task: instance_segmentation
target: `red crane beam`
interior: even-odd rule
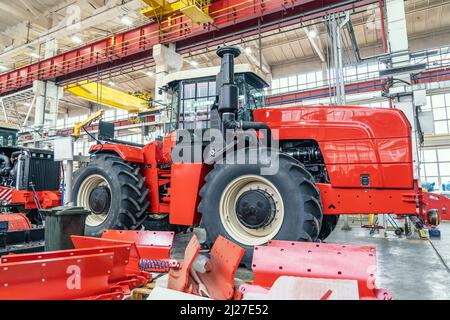
[[[38,62],[0,75],[0,96],[29,87],[34,80],[53,80],[64,82],[98,72],[107,70],[130,64],[137,61],[151,60],[152,48],[157,43],[177,43],[178,52],[184,52],[222,43],[226,39],[236,39],[286,26],[340,10],[347,10],[369,4],[377,0],[340,0],[323,0],[319,1],[309,0],[219,0],[212,3],[210,7],[210,14],[214,20],[212,24],[198,25],[193,23],[185,16],[181,14],[162,21],[148,24]]]
[[[271,95],[266,98],[266,106],[273,106],[299,103],[304,100],[311,99],[316,99],[328,97],[332,94],[334,94],[334,88],[325,87],[321,88],[309,90],[294,91],[278,94]],[[450,67],[441,69],[425,71],[418,74],[413,78],[413,84],[429,83],[450,80]],[[368,92],[379,91],[383,89],[384,85],[382,80],[377,79],[373,80],[369,80],[355,83],[346,84],[345,87],[346,94],[352,94]]]

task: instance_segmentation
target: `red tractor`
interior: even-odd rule
[[[263,90],[267,85],[261,78],[251,73],[234,73],[234,60],[240,53],[236,47],[222,47],[217,52],[222,59],[221,68],[215,82],[178,81],[172,88],[174,101],[173,116],[177,129],[160,141],[154,141],[144,146],[126,144],[105,135],[90,150],[92,158],[88,166],[79,170],[74,178],[73,197],[76,204],[92,211],[86,222],[86,232],[91,235],[100,235],[104,229],[137,229],[144,223],[189,226],[200,224],[206,229],[209,243],[213,243],[219,234],[248,249],[243,261],[248,264],[251,260],[253,246],[263,244],[272,239],[303,241],[325,240],[335,227],[340,214],[381,214],[420,215],[422,210],[419,191],[413,177],[412,153],[410,125],[401,110],[342,106],[314,107],[263,108]],[[204,139],[195,139],[206,132],[208,127],[222,131],[241,132],[254,131],[259,139],[272,136],[274,143],[266,148],[259,147],[277,161],[266,161],[246,143],[243,147],[225,143],[219,148],[209,149]],[[208,150],[209,159],[174,160],[180,146]],[[231,163],[216,160],[229,149],[240,151],[245,162]],[[200,106],[196,101],[202,100],[201,90],[213,90],[215,99],[212,107]],[[192,139],[181,138],[180,129],[188,130]],[[262,174],[262,169],[274,169],[272,174]]]

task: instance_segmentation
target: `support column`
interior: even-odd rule
[[[404,0],[386,0],[387,25],[389,46],[392,66],[393,69],[408,66],[410,65],[409,44],[408,39]],[[411,84],[411,74],[405,73],[400,73],[393,76],[396,80],[389,92],[392,98],[394,107],[400,109],[406,116],[411,126],[413,155],[414,179],[419,179],[419,166],[418,139],[419,135],[416,120],[417,117]]]
[[[58,87],[54,82],[48,81],[33,81],[33,91],[35,95],[35,111],[34,124],[33,126],[36,131],[42,130],[45,127],[49,127],[50,129],[49,135],[52,135],[52,131],[54,131],[56,127],[57,122],[59,105],[59,101],[62,97],[64,92],[62,87]],[[38,147],[39,145],[40,135],[36,133],[34,137],[35,142],[35,146]],[[49,104],[49,112],[47,120],[46,118],[46,108]]]
[[[44,59],[48,59],[56,55],[58,50],[58,43],[56,39],[51,39],[44,43]]]
[[[154,100],[157,102],[165,105],[168,104],[167,95],[165,92],[161,92],[160,88],[164,86],[164,77],[171,72],[175,72],[181,70],[183,65],[183,57],[175,52],[175,45],[171,44],[167,47],[161,44],[156,44],[158,45],[153,46],[153,56],[155,63],[156,67],[155,86],[155,96]]]
[[[153,56],[155,63],[156,67],[155,84],[155,88],[154,101],[156,102],[156,106],[168,106],[170,103],[167,93],[160,89],[165,85],[164,81],[164,77],[171,72],[175,72],[181,70],[183,65],[183,57],[175,52],[175,44],[170,44],[169,47],[160,44],[156,44],[158,45],[153,46]],[[170,112],[165,112],[160,114],[161,131],[164,132],[164,127],[166,123],[170,122],[169,116]]]

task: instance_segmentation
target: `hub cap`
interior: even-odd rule
[[[275,216],[276,210],[275,202],[269,193],[260,189],[246,191],[237,199],[236,210],[237,217],[240,223],[249,228],[256,229],[269,225],[273,220]]]
[[[269,180],[257,175],[245,175],[234,180],[227,186],[223,192],[220,202],[220,216],[222,224],[229,235],[239,242],[246,245],[260,245],[265,243],[274,238],[282,226],[284,217],[284,209],[282,197],[278,190]]]
[[[80,186],[77,197],[77,205],[83,207],[93,213],[86,217],[86,224],[93,227],[102,224],[108,216],[111,204],[111,190],[108,182],[103,176],[97,175],[91,175],[84,180]]]
[[[101,214],[105,212],[108,212],[110,207],[111,201],[111,197],[110,192],[108,188],[104,186],[99,186],[95,188],[94,188],[89,197],[89,206],[91,210],[94,214]]]

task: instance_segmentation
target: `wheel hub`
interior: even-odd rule
[[[263,190],[258,189],[256,190],[252,190],[246,191],[240,195],[236,203],[236,214],[239,221],[241,223],[248,228],[253,229],[258,229],[271,224],[274,219],[276,212],[276,207],[275,202],[269,193]]]
[[[92,213],[97,214],[102,214],[108,212],[111,204],[111,194],[109,189],[105,186],[96,186],[92,191],[89,197],[89,206]]]

